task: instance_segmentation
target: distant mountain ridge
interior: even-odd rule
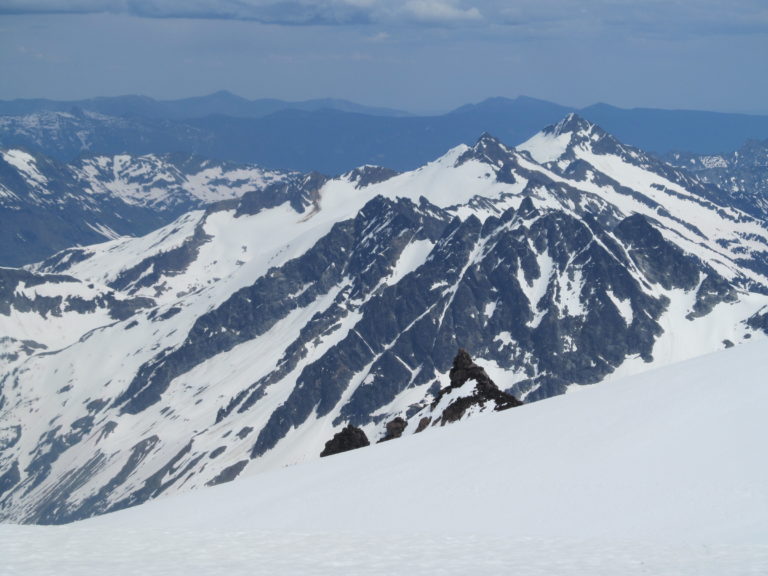
[[[70,164],[63,164],[49,158],[17,149],[0,149],[0,266],[18,266],[42,260],[65,248],[97,243],[120,236],[142,236],[172,221],[186,212],[263,189],[290,176],[286,173],[265,170],[255,166],[212,161],[189,155],[177,154],[131,156],[126,155],[82,157]]]
[[[586,119],[600,125],[626,143],[659,153],[678,151],[706,154],[731,152],[749,139],[768,139],[768,116],[645,109],[626,110],[602,104],[580,109],[526,97],[490,99],[435,116],[408,115],[386,109],[369,108],[338,100],[318,100],[296,103],[269,100],[249,101],[225,92],[199,98],[161,102],[140,96],[86,100],[78,102],[28,101],[0,102],[0,146],[27,148],[67,162],[84,153],[104,155],[183,152],[243,163],[254,163],[276,169],[339,174],[364,164],[377,164],[401,171],[414,169],[460,143],[471,144],[481,132],[491,132],[508,145],[515,146],[533,136],[543,126],[555,123],[569,112],[577,112]]]
[[[133,95],[94,98],[81,100],[65,101],[42,99],[19,99],[0,102],[0,115],[15,116],[33,114],[41,112],[69,112],[80,109],[112,116],[125,117],[140,117],[171,120],[181,120],[197,118],[213,115],[224,115],[238,117],[262,117],[277,111],[289,109],[311,111],[329,109],[355,113],[385,116],[408,116],[407,112],[388,108],[367,106],[341,99],[325,98],[300,101],[288,101],[270,98],[249,100],[223,90],[204,96],[170,100],[158,100],[147,96]]]
[[[665,160],[695,175],[704,181],[717,186],[725,201],[754,216],[768,222],[768,139],[762,141],[750,140],[734,152],[727,154],[698,154],[675,152],[665,155]]]

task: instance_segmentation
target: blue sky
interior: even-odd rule
[[[201,95],[225,89],[251,99],[269,97],[296,100],[323,97],[344,98],[366,104],[429,112],[442,111],[490,97],[527,95],[577,107],[603,101],[622,107],[640,106],[768,113],[768,2],[762,0],[391,0],[71,0],[0,0],[0,99],[44,97],[66,99],[139,93],[161,99]]]

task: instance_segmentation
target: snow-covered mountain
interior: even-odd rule
[[[65,110],[27,110],[17,114],[0,115],[0,147],[7,149],[21,148],[35,154],[52,158],[65,164],[81,156],[112,154],[127,152],[136,155],[161,151],[165,152],[184,150],[190,153],[200,148],[210,135],[188,124],[134,114],[107,114],[93,110],[70,106]],[[186,141],[187,147],[178,147],[181,141]]]
[[[151,155],[133,156],[124,154],[110,157],[102,156],[84,158],[73,163],[72,170],[84,189],[91,194],[110,194],[130,205],[148,207],[160,212],[175,216],[209,204],[240,197],[246,192],[260,190],[289,176],[283,172],[265,170],[257,167],[209,160],[187,155]]]
[[[138,507],[61,527],[0,525],[0,553],[6,573],[33,576],[99,574],[195,575],[306,574],[501,574],[537,575],[708,576],[764,574],[768,568],[768,465],[762,455],[768,425],[763,411],[768,399],[765,377],[766,339],[642,374],[409,438],[241,479],[226,485],[151,502]]]
[[[2,517],[25,522],[62,522],[133,505],[164,494],[225,482],[233,478],[318,457],[328,439],[347,425],[359,426],[374,443],[394,420],[407,422],[402,435],[413,435],[449,381],[456,351],[464,347],[498,387],[528,403],[560,394],[580,385],[602,382],[767,336],[768,330],[768,231],[760,221],[718,201],[701,182],[620,142],[573,114],[515,150],[484,134],[474,146],[460,146],[418,170],[398,175],[370,165],[332,179],[315,174],[292,177],[230,203],[190,214],[142,238],[121,238],[102,245],[67,250],[25,271],[40,281],[14,277],[8,294],[24,293],[23,306],[11,303],[0,402],[2,429]],[[63,290],[76,292],[76,283],[88,288],[92,301],[124,302],[136,312],[119,318],[108,306],[89,306],[57,341],[39,329],[52,316],[35,308],[44,297],[61,298],[60,314],[70,313]],[[49,288],[46,274],[72,279]],[[424,432],[445,421],[434,417]]]
[[[236,198],[249,191],[261,190],[295,175],[181,155],[148,155],[136,157],[127,155],[88,157],[67,165],[18,149],[7,149],[0,152],[0,265],[21,265],[40,260],[59,250],[75,245],[92,244],[124,235],[141,236],[172,221],[186,212],[217,202]]]
[[[722,196],[721,202],[730,204],[764,221],[768,221],[768,140],[751,140],[736,151],[730,154],[707,155],[686,153],[669,153],[665,157],[669,162],[693,173],[702,180],[715,185]]]

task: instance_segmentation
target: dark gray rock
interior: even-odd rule
[[[659,284],[666,289],[678,288],[691,289],[698,285],[700,267],[695,258],[685,254],[680,248],[665,240],[659,231],[652,226],[644,216],[637,214],[625,218],[615,229],[616,236],[627,245],[633,261],[644,274],[648,280]]]
[[[408,422],[403,418],[399,416],[386,423],[385,430],[385,434],[379,441],[379,443],[402,437],[401,436],[408,424]]]
[[[768,310],[763,309],[750,317],[747,321],[747,325],[754,330],[759,330],[768,335]]]
[[[267,185],[264,189],[251,191],[243,195],[237,204],[236,215],[240,216],[258,213],[262,210],[278,206],[286,202],[290,203],[291,207],[299,213],[303,213],[308,209],[317,209],[318,193],[322,187],[330,178],[317,172],[311,172],[307,174],[298,174],[290,176],[285,180]]]
[[[246,459],[247,460],[242,460],[222,470],[218,475],[208,482],[207,481],[206,486],[213,486],[234,480],[242,471],[250,461]]]
[[[499,389],[497,385],[492,381],[483,368],[474,363],[466,350],[460,349],[454,360],[453,365],[449,373],[450,385],[441,391],[432,404],[433,410],[444,397],[449,397],[454,391],[464,387],[467,381],[472,380],[475,384],[471,395],[462,396],[450,402],[448,406],[439,414],[432,416],[433,425],[439,424],[442,426],[460,420],[469,409],[473,407],[485,408],[486,404],[492,407],[493,411],[500,411],[515,407],[522,406],[522,402],[514,396]]]
[[[735,302],[738,298],[735,288],[726,280],[721,276],[712,270],[706,276],[699,287],[696,294],[696,299],[692,311],[685,317],[690,320],[695,318],[702,317],[710,313],[716,305],[725,302]]]
[[[209,457],[210,459],[214,459],[226,451],[226,446],[220,446],[210,452]]]
[[[0,476],[0,496],[13,488],[20,482],[21,478],[18,461],[14,460],[10,465]]]
[[[399,174],[397,171],[379,166],[366,165],[361,167],[356,168],[346,173],[342,177],[350,181],[355,183],[355,188],[360,189],[378,183],[383,182]]]
[[[320,454],[321,457],[328,456],[368,446],[370,443],[364,432],[361,429],[348,424],[344,429],[334,435],[332,439],[326,442],[324,450]]]

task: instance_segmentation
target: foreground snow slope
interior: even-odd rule
[[[611,383],[580,389],[545,401],[330,458],[261,474],[209,489],[158,500],[128,510],[61,527],[0,526],[0,552],[6,573],[43,574],[128,573],[199,574],[316,574],[353,573],[381,574],[408,569],[408,573],[502,573],[514,569],[514,574],[765,574],[768,569],[768,464],[763,456],[768,424],[764,414],[768,393],[764,372],[768,343],[759,341]]]

